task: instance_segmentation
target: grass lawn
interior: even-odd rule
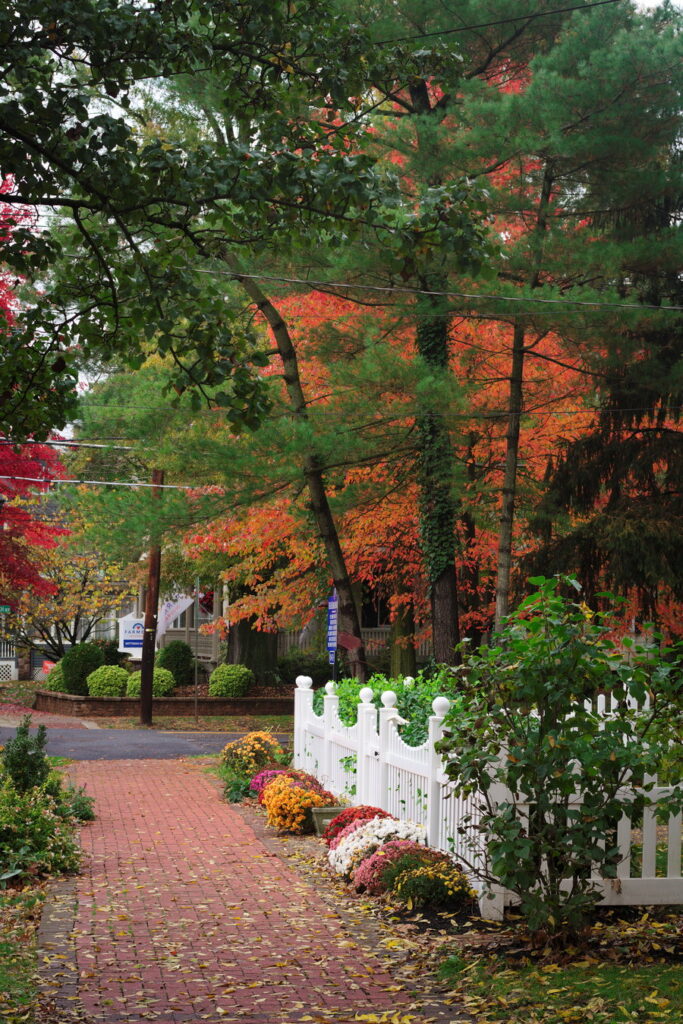
[[[199,716],[197,722],[193,716],[154,716],[152,728],[161,731],[179,731],[230,732],[241,733],[253,731],[266,731],[289,735],[293,734],[293,715],[273,715],[251,716],[243,715],[241,716]],[[139,717],[117,717],[115,718],[97,718],[97,723],[101,728],[124,729],[140,728]]]
[[[442,963],[439,975],[452,991],[452,998],[483,1024],[585,1024],[663,1024],[683,1020],[683,980],[681,914],[663,912],[653,921],[647,913],[636,923],[617,920],[595,927],[587,953],[569,950],[552,957],[534,954],[517,946],[514,950],[465,948],[454,953]]]
[[[35,980],[36,962],[34,933],[38,923],[45,894],[41,887],[28,887],[21,890],[0,890],[0,1018],[9,1024],[30,1019],[30,1012],[36,996],[36,984]]]

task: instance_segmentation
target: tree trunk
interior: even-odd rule
[[[432,621],[433,656],[437,662],[454,664],[458,659],[455,649],[460,640],[455,559],[456,534],[455,530],[456,504],[453,492],[454,460],[450,434],[441,414],[433,409],[426,408],[419,411],[416,418],[419,450],[420,522],[420,543],[428,579]],[[420,319],[416,332],[416,347],[426,363],[438,371],[446,372],[448,365],[448,317],[442,316]],[[443,291],[444,287],[437,288],[433,280],[421,286]],[[435,306],[431,299],[419,304],[422,309]]]
[[[253,670],[257,683],[271,684],[277,672],[277,633],[268,633],[254,629],[250,621],[241,620],[230,627],[228,661],[233,664],[241,664]]]
[[[524,368],[526,328],[524,320],[520,319],[514,324],[506,441],[506,452],[499,534],[494,631],[499,631],[504,617],[508,614],[510,599],[510,584],[512,564],[512,541],[517,483],[520,426],[523,403]],[[553,172],[550,165],[546,164],[543,174],[535,225],[531,242],[532,262],[526,282],[527,287],[532,290],[538,287],[543,256],[543,251],[548,222],[548,213],[553,184]]]
[[[518,321],[514,326],[506,440],[506,449],[497,561],[496,606],[495,613],[494,630],[499,632],[503,618],[509,613],[512,556],[512,537],[514,520],[520,429],[523,395],[523,386],[525,327]]]
[[[416,672],[416,654],[414,642],[415,627],[413,605],[402,606],[391,625],[390,640],[390,674],[392,678],[400,676],[414,676]]]
[[[332,578],[339,598],[338,617],[339,633],[355,638],[359,645],[347,648],[347,656],[350,670],[360,681],[365,682],[368,672],[358,612],[353,596],[352,587],[336,526],[328,501],[324,478],[324,469],[315,451],[311,450],[304,457],[302,469],[309,496],[311,508],[319,535],[324,545]],[[296,352],[286,324],[277,309],[252,279],[241,275],[235,259],[227,256],[227,261],[247,293],[265,317],[272,331],[283,366],[283,373],[292,415],[301,420],[308,420],[308,414],[299,372]]]

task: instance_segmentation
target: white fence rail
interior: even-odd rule
[[[433,745],[443,736],[443,720],[451,704],[445,696],[433,701],[427,741],[414,748],[404,742],[398,729],[403,722],[396,709],[396,695],[389,691],[381,695],[382,708],[377,712],[370,688],[361,691],[356,724],[347,727],[339,717],[339,702],[332,683],[327,683],[322,716],[313,710],[313,692],[309,677],[298,677],[295,695],[294,766],[315,775],[331,792],[356,804],[370,804],[402,818],[426,825],[428,845],[447,851],[478,868],[484,868],[485,849],[473,850],[471,842],[480,813],[475,797],[455,797],[453,785],[443,773],[443,764]],[[635,821],[623,816],[616,831],[620,858],[615,879],[594,878],[594,883],[602,892],[602,902],[611,905],[683,904],[683,883],[681,879],[681,814],[669,816],[666,824],[658,823],[657,803],[670,794],[670,788],[656,785],[656,780],[650,779],[655,785],[648,795],[652,802]],[[506,905],[513,901],[512,894],[495,885],[480,904],[483,917],[501,919]],[[596,711],[607,718],[616,708],[616,702],[597,698]],[[495,799],[503,801],[508,795],[502,787],[496,787]],[[461,830],[466,816],[470,819],[464,834]]]

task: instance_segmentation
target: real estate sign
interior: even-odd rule
[[[144,618],[138,618],[133,613],[118,619],[119,631],[119,652],[130,654],[133,658],[141,656],[143,642],[144,630]]]

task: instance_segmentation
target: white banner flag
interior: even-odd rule
[[[160,639],[171,625],[173,621],[179,617],[183,612],[193,604],[194,597],[185,595],[175,595],[160,606],[157,621],[156,641],[158,645]]]

